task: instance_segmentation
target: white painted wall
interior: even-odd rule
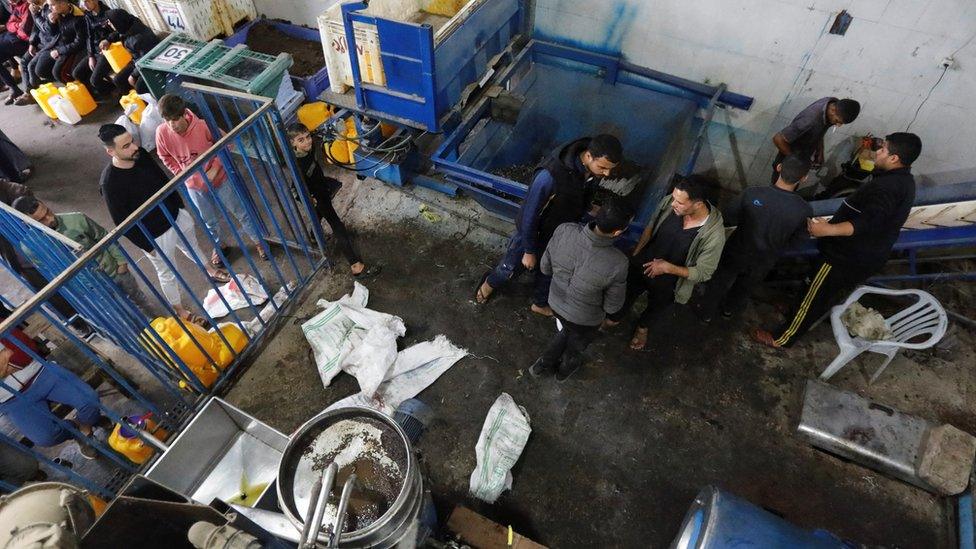
[[[915,172],[932,182],[976,181],[976,101],[971,100],[976,84],[976,0],[535,0],[534,17],[537,35],[564,39],[623,54],[629,61],[697,81],[728,84],[730,89],[756,98],[752,110],[718,112],[709,133],[709,154],[704,161],[730,186],[764,183],[775,151],[770,140],[802,107],[826,95],[857,98],[862,104],[862,114],[855,123],[827,136],[828,162],[848,155],[850,136],[871,131],[877,135],[904,130],[927,94],[942,74],[941,59],[952,54],[956,62],[932,93],[910,129],[923,139],[923,155],[915,165]],[[854,18],[845,36],[826,33],[838,12],[845,8]]]

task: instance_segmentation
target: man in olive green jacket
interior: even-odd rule
[[[648,305],[640,316],[630,345],[632,349],[641,350],[646,345],[650,324],[654,317],[667,310],[672,303],[686,304],[691,297],[695,286],[710,279],[717,268],[725,242],[725,231],[721,212],[705,199],[706,184],[700,179],[693,176],[678,180],[672,193],[660,201],[631,256],[627,296],[623,310],[609,317],[611,323],[620,322],[640,295],[648,292]]]
[[[83,213],[76,212],[56,214],[42,202],[31,196],[23,196],[14,201],[13,205],[15,209],[54,230],[79,244],[83,250],[88,250],[104,238],[107,232],[103,227]],[[98,269],[111,278],[145,315],[151,319],[161,310],[159,305],[145,295],[139,287],[120,248],[115,244],[107,248],[95,259]]]

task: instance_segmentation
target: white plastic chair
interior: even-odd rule
[[[886,360],[870,379],[869,384],[874,382],[889,364],[900,349],[924,349],[935,345],[945,334],[948,323],[945,311],[937,299],[927,292],[915,289],[893,290],[868,286],[861,286],[856,289],[843,304],[833,307],[830,315],[833,332],[840,350],[839,354],[820,376],[821,380],[827,380],[856,357],[866,351],[887,355]],[[893,333],[891,339],[883,340],[870,340],[851,336],[841,320],[844,311],[866,294],[876,294],[892,296],[917,296],[917,301],[884,321]],[[924,341],[915,343],[908,342],[924,335],[929,335]]]

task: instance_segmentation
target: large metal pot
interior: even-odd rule
[[[8,495],[0,497],[0,547],[17,546],[27,540],[58,540],[66,547],[77,546],[77,541],[95,521],[96,514],[87,491],[64,482],[41,482],[28,485]]]
[[[297,500],[312,491],[312,479],[297,477],[300,461],[322,432],[331,426],[344,420],[370,419],[382,424],[393,435],[384,440],[384,450],[404,456],[403,483],[397,496],[382,515],[366,527],[342,534],[339,541],[340,547],[349,548],[373,547],[382,548],[393,547],[411,531],[410,527],[418,518],[423,502],[423,487],[418,465],[409,441],[399,424],[384,414],[368,408],[352,407],[326,411],[314,417],[298,429],[291,439],[282,456],[278,471],[277,484],[278,502],[285,516],[301,532],[308,512]],[[328,543],[328,529],[323,528],[317,538],[320,543]],[[386,448],[395,444],[400,448]]]

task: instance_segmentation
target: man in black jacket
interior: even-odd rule
[[[876,152],[875,173],[872,179],[847,198],[830,219],[816,218],[808,220],[808,232],[818,240],[819,255],[809,276],[810,282],[801,293],[786,321],[772,333],[764,330],[755,330],[753,339],[773,348],[788,347],[807,331],[810,326],[851,290],[881,270],[885,264],[914,203],[915,197],[915,183],[910,167],[920,154],[922,146],[920,138],[912,133],[899,132],[887,136],[882,147]]]
[[[526,270],[536,270],[538,262],[556,228],[563,223],[580,221],[590,204],[598,177],[606,177],[622,158],[622,147],[618,139],[612,135],[602,134],[591,138],[587,137],[576,140],[562,147],[540,164],[516,218],[516,231],[509,240],[505,254],[497,266],[484,275],[475,295],[476,302],[483,305],[497,289]],[[546,316],[553,316],[552,309],[547,305],[551,278],[537,272],[531,311]]]
[[[71,69],[77,57],[84,54],[87,41],[87,31],[83,15],[78,8],[66,0],[48,0],[48,10],[47,17],[50,22],[57,25],[57,36],[53,44],[38,53],[35,69],[35,73],[40,80],[61,82],[63,73]]]
[[[794,191],[806,180],[810,166],[809,160],[800,155],[792,154],[785,157],[777,167],[778,178],[774,186],[754,186],[746,188],[741,195],[736,228],[724,249],[718,269],[712,277],[699,307],[699,313],[703,321],[709,322],[716,311],[721,311],[723,317],[729,318],[744,307],[752,289],[762,281],[784,252],[801,244],[808,239],[807,220],[813,213],[811,205]]]
[[[109,8],[99,0],[82,0],[81,4],[85,12],[84,18],[87,34],[86,49],[87,58],[78,60],[72,73],[75,79],[88,85],[93,95],[98,96],[110,93],[114,88],[111,78],[112,72],[111,66],[99,47],[100,43],[108,38],[112,32],[107,15]]]

